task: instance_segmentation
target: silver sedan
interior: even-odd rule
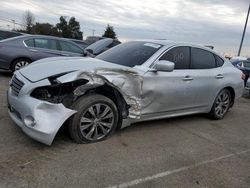
[[[8,93],[9,114],[13,121],[29,136],[45,144],[50,145],[59,129],[63,126],[67,126],[71,137],[76,143],[89,143],[102,140],[110,136],[116,129],[125,127],[135,122],[201,113],[206,113],[213,119],[222,119],[233,105],[235,100],[242,95],[244,85],[241,76],[241,71],[235,68],[232,64],[210,49],[200,46],[189,44],[172,42],[165,40],[144,40],[128,42],[117,46],[99,55],[95,58],[67,57],[57,57],[40,60],[14,73]]]

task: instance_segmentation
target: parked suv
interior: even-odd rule
[[[68,39],[65,39],[56,37],[37,35],[26,35],[7,39],[0,41],[0,69],[4,69],[14,71],[26,66],[34,61],[44,58],[58,56],[84,56],[84,50],[78,45]]]

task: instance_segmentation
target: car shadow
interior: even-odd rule
[[[205,114],[193,114],[195,115],[190,115],[175,117],[166,118],[158,120],[151,120],[143,122],[134,123],[129,126],[119,130],[117,130],[117,133],[118,135],[124,133],[122,132],[138,131],[142,129],[155,129],[163,127],[170,127],[175,126],[183,122],[184,123],[188,121],[197,121],[200,119],[205,119],[207,118],[209,122],[210,120],[206,117],[208,116]]]
[[[12,72],[3,70],[0,70],[0,76],[8,78],[6,77],[12,77],[13,73],[12,75]]]

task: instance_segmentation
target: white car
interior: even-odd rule
[[[164,40],[146,40],[142,41],[133,41],[121,44],[99,55],[95,58],[67,57],[51,58],[40,60],[14,73],[8,92],[9,114],[13,121],[29,136],[45,144],[50,145],[61,126],[68,120],[69,133],[74,141],[78,143],[89,143],[102,140],[111,135],[116,129],[125,127],[135,122],[199,113],[208,113],[212,119],[222,119],[237,98],[241,96],[243,91],[243,81],[241,77],[241,71],[237,69],[228,61],[210,49],[196,45],[172,42]]]

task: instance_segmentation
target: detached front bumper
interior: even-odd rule
[[[11,86],[7,92],[7,97],[9,108],[9,114],[11,118],[27,135],[36,140],[47,145],[51,145],[56,134],[62,125],[69,117],[73,115],[76,111],[67,108],[62,104],[55,104],[44,101],[39,100],[29,96],[29,92],[30,88],[36,83],[31,83],[19,74],[15,75],[24,82],[24,85],[20,92],[18,96],[14,95]]]

